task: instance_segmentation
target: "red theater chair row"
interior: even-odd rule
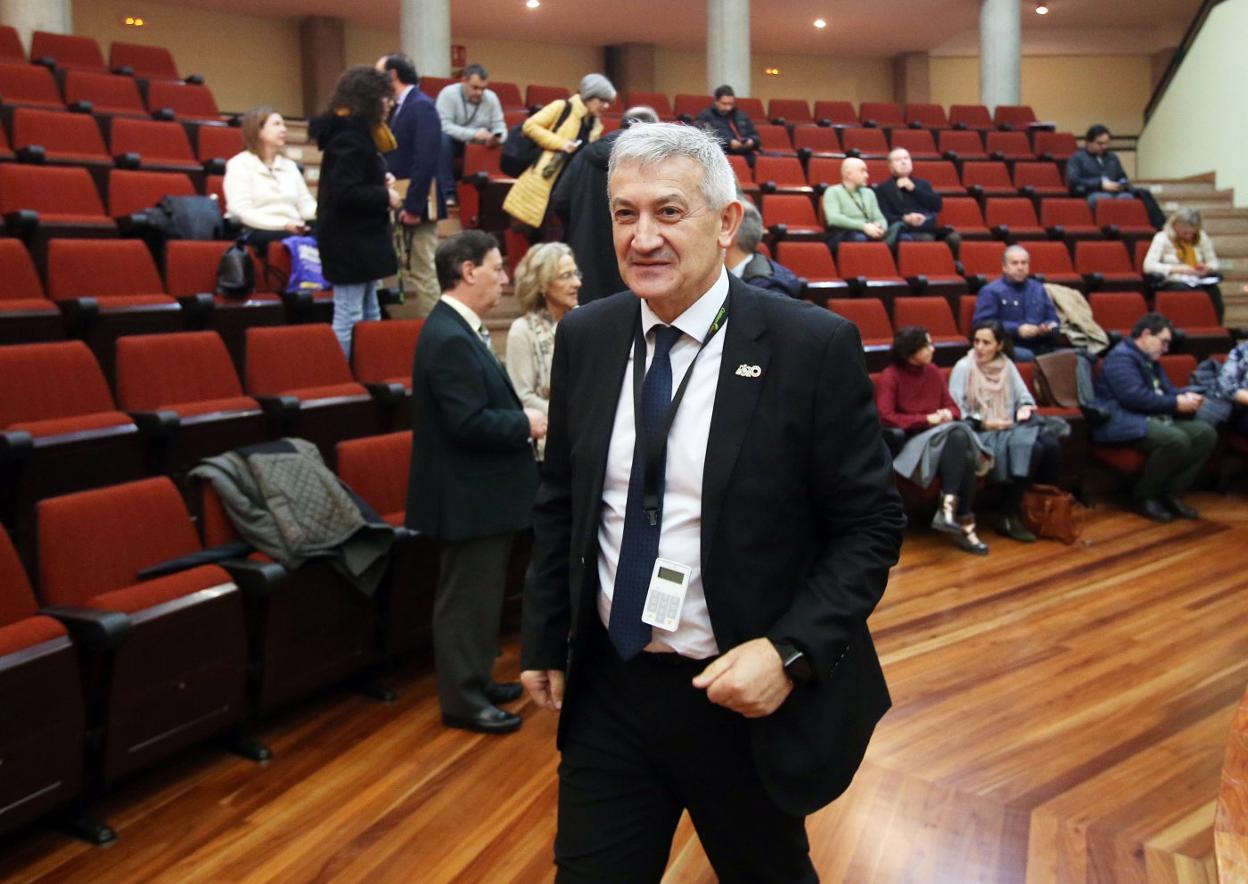
[[[158,116],[162,118],[215,123],[221,123],[223,118],[211,89],[201,84],[167,80],[141,80],[108,72],[73,69],[56,74],[42,66],[0,63],[0,98],[5,108],[22,106],[63,111],[67,109],[97,114],[145,117]]]
[[[866,159],[884,159],[893,149],[905,148],[915,161],[944,159],[959,164],[992,160],[1009,163],[1044,161],[1054,163],[1065,160],[1076,149],[1073,136],[1068,133],[1036,133],[1052,136],[1036,147],[1025,132],[990,132],[983,136],[977,131],[942,130],[938,133],[920,129],[895,129],[890,132],[869,128],[848,128],[798,127],[792,130],[790,140],[788,128],[765,123],[759,129],[764,151],[777,154],[795,154],[804,158],[815,156],[842,158],[848,156]]]
[[[164,47],[117,42],[110,44],[109,64],[105,64],[98,42],[89,37],[34,31],[29,60],[16,30],[9,26],[0,26],[0,64],[24,64],[30,61],[60,70],[75,70],[102,73],[115,72],[146,79],[182,80],[171,53]]]

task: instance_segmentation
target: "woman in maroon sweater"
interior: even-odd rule
[[[891,353],[893,362],[881,375],[876,387],[876,401],[882,425],[903,430],[909,438],[894,460],[894,470],[922,487],[928,487],[937,476],[941,483],[940,504],[931,524],[933,529],[950,535],[960,548],[977,555],[986,555],[989,547],[977,537],[972,506],[977,473],[991,464],[970,427],[961,421],[961,414],[940,372],[932,363],[934,349],[930,335],[923,327],[909,326],[897,331]]]

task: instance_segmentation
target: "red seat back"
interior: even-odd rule
[[[5,529],[0,525],[0,627],[7,626],[34,615],[37,611],[37,606],[31,586],[26,573]]]
[[[419,319],[405,320],[389,320],[357,323],[354,328],[352,352],[352,363],[355,378],[362,383],[381,383],[399,379],[409,386],[414,363],[415,353],[424,320]]]
[[[1090,208],[1085,200],[1080,198],[1046,198],[1041,201],[1041,223],[1046,226],[1061,226],[1074,228],[1094,226]]]
[[[58,300],[90,296],[104,298],[111,296],[164,294],[163,284],[149,251],[141,240],[52,239],[48,246],[47,284],[49,297]]]
[[[678,117],[685,115],[695,118],[704,110],[712,104],[714,100],[712,95],[678,94],[674,96],[673,112]]]
[[[166,406],[243,396],[242,388],[224,343],[215,331],[130,336],[120,337],[117,342],[116,383],[118,404],[127,411],[154,411]]]
[[[0,95],[6,104],[15,105],[25,105],[55,109],[64,109],[65,105],[51,72],[44,67],[27,64],[0,64]]]
[[[537,106],[541,108],[554,101],[565,100],[569,97],[569,91],[566,87],[558,86],[548,86],[533,84],[526,86],[525,105],[529,107]]]
[[[670,100],[665,93],[646,91],[630,90],[627,94],[626,106],[630,107],[641,105],[649,106],[663,119],[671,118],[673,114]]]
[[[336,448],[336,464],[339,477],[378,513],[384,516],[405,512],[409,478],[412,442],[412,434],[405,431],[339,442]]]
[[[971,328],[973,324],[973,315],[977,300],[976,296],[972,295],[963,295],[959,297],[959,309],[958,326],[960,333],[969,339],[971,336]]]
[[[1020,162],[1014,165],[1013,178],[1014,186],[1018,188],[1028,187],[1065,190],[1065,185],[1056,164],[1052,162]]]
[[[949,126],[948,118],[943,106],[936,104],[914,103],[907,103],[905,111],[906,123],[917,123],[928,129],[943,129]]]
[[[1007,159],[1033,159],[1034,155],[1026,132],[1016,131],[986,133],[985,142],[986,150],[990,153],[1000,153]]]
[[[803,126],[795,128],[793,135],[794,139],[794,144],[797,149],[808,148],[814,153],[822,153],[835,154],[843,152],[837,129],[828,127]]]
[[[109,173],[109,213],[113,218],[124,217],[154,207],[166,196],[195,196],[196,192],[190,178],[183,172],[150,172],[130,170],[112,169]]]
[[[820,121],[827,120],[834,126],[849,126],[856,127],[861,125],[858,115],[855,111],[851,102],[845,101],[820,100],[814,103],[814,118]]]
[[[905,121],[900,106],[891,102],[861,102],[859,117],[863,122],[872,121],[878,126],[883,127],[905,126]]]
[[[830,185],[840,184],[842,180],[841,173],[842,158],[828,157],[811,157],[808,162],[807,172],[809,181],[812,185],[822,183]],[[820,131],[835,132],[831,129],[825,129]]]
[[[427,95],[436,100],[439,93],[447,86],[460,82],[458,78],[450,77],[440,77],[427,75],[421,77],[419,81],[419,88]],[[560,97],[568,97],[565,95]]]
[[[165,274],[166,290],[171,296],[178,297],[215,292],[218,268],[222,255],[233,243],[220,241],[171,240],[166,245]],[[257,281],[262,278],[261,266],[253,253],[253,263],[255,267]]]
[[[18,149],[38,144],[46,149],[49,158],[64,155],[106,161],[110,159],[98,126],[90,115],[19,107],[14,110],[12,119],[13,147]]]
[[[963,125],[969,129],[984,130],[995,128],[991,117],[985,105],[955,105],[950,105],[949,114],[950,124],[954,126]]]
[[[112,154],[137,153],[145,160],[159,159],[198,165],[185,130],[180,123],[129,119],[114,119],[110,132]]]
[[[116,410],[115,405],[101,369],[85,343],[78,340],[53,343],[14,345],[0,347],[0,427]]]
[[[943,200],[943,205],[938,217],[938,224],[955,228],[982,228],[986,226],[978,203],[975,199],[967,197],[948,197]]]
[[[1183,387],[1191,384],[1191,376],[1197,367],[1197,362],[1194,356],[1190,354],[1164,354],[1159,361],[1169,380],[1177,387]]]
[[[67,102],[90,101],[95,112],[114,113],[125,113],[146,116],[144,105],[134,79],[129,77],[80,71],[70,71],[65,78],[65,98]]]
[[[762,212],[765,225],[769,227],[778,224],[809,226],[820,226],[816,218],[811,200],[805,195],[781,195],[768,195],[763,202]]]
[[[215,158],[228,159],[243,151],[244,145],[241,128],[224,126],[199,126],[197,134],[198,159],[205,160]]]
[[[154,111],[168,108],[179,118],[219,120],[220,112],[210,89],[202,85],[186,84],[164,81],[151,81],[148,86],[147,103],[149,110]]]
[[[1216,317],[1216,313],[1208,294],[1203,290],[1191,291],[1160,291],[1156,293],[1156,311],[1167,317],[1176,326],[1183,329],[1196,328],[1212,328],[1220,325]]]
[[[883,130],[868,128],[846,128],[841,133],[842,143],[846,152],[857,149],[861,154],[887,155],[889,148]]]
[[[1035,227],[1039,225],[1031,200],[1024,198],[991,198],[986,200],[985,213],[985,218],[989,226],[1005,225],[1011,227]]]
[[[84,606],[95,596],[139,583],[139,570],[201,550],[191,518],[174,483],[164,476],[46,499],[37,504],[39,582],[42,601],[52,605]]]
[[[745,157],[738,154],[730,154],[727,158],[732,169],[738,181],[742,184],[749,184],[754,182],[753,171]]]
[[[44,292],[40,279],[29,253],[21,241],[13,238],[0,238],[0,301],[9,300],[43,298]]]
[[[928,181],[937,192],[943,189],[961,190],[962,186],[955,165],[949,160],[934,160],[932,161],[915,161],[913,172],[914,176]]]
[[[1053,241],[1031,241],[1025,245],[1030,257],[1030,272],[1048,275],[1075,273],[1069,250],[1063,242]]]
[[[956,276],[957,272],[952,254],[947,244],[943,242],[899,242],[898,247],[898,268],[902,276],[908,277],[920,275],[933,276]]]
[[[40,31],[35,31],[32,36],[30,57],[32,61],[44,58],[52,58],[58,68],[84,70],[105,73],[109,72],[98,44],[95,39],[89,37]]]
[[[962,158],[982,158],[986,157],[981,136],[979,131],[941,130],[938,136],[939,151],[943,153],[952,151]]]
[[[205,195],[217,197],[218,205],[223,215],[228,212],[228,206],[225,197],[223,185],[224,175],[206,175],[204,189]]]
[[[780,241],[777,245],[777,259],[779,263],[788,268],[795,274],[812,282],[830,281],[839,279],[839,273],[828,247],[823,242],[804,242]]]
[[[26,64],[28,60],[23,46],[17,31],[12,26],[0,25],[0,64]]]
[[[1095,322],[1107,331],[1128,332],[1140,318],[1148,311],[1143,296],[1137,292],[1094,292],[1088,298]]]
[[[116,70],[123,67],[132,68],[134,78],[157,79],[179,80],[180,76],[172,55],[168,49],[163,47],[120,42],[112,42],[110,49],[109,62],[112,69]]]
[[[934,336],[959,336],[960,334],[948,302],[944,297],[906,297],[896,299],[893,306],[895,326],[899,327],[912,326],[921,326]]]
[[[354,380],[340,344],[329,326],[321,323],[295,326],[247,328],[246,335],[245,389],[252,396],[272,396],[296,389],[352,383]]]
[[[1047,155],[1058,161],[1066,160],[1078,150],[1078,143],[1073,133],[1037,131],[1034,135],[1033,145],[1035,153],[1042,156]]]
[[[767,117],[765,109],[762,100],[757,98],[737,96],[735,104],[736,108],[747,115],[753,121],[757,124],[761,121],[766,121]]]
[[[927,157],[936,158],[938,155],[933,137],[932,132],[926,129],[906,129],[898,128],[891,131],[891,145],[893,149],[904,148],[909,151],[912,157]]]
[[[1152,243],[1148,240],[1137,240],[1134,245],[1133,264],[1133,268],[1135,272],[1142,275],[1144,273],[1143,264]]]
[[[499,100],[501,106],[506,109],[523,109],[525,104],[518,86],[515,82],[491,80],[488,87],[494,91]],[[437,98],[436,94],[432,97]]]
[[[1137,199],[1101,199],[1096,202],[1095,211],[1096,224],[1100,226],[1107,226],[1112,225],[1124,228],[1152,228],[1147,212],[1142,201]]]
[[[775,151],[791,151],[793,148],[788,129],[782,126],[763,123],[756,126],[763,149]]]
[[[843,243],[838,246],[837,263],[845,277],[888,278],[895,278],[899,275],[890,250],[885,243]]]
[[[502,172],[500,165],[501,151],[495,148],[491,148],[478,144],[467,144],[465,148],[463,173],[465,177],[484,171],[492,179],[509,177]]]
[[[1014,186],[1011,180],[1005,162],[967,162],[962,169],[962,182],[966,187],[978,186],[986,189],[1001,190],[1014,190]]]
[[[959,259],[962,263],[966,274],[971,275],[982,275],[991,279],[1001,274],[1003,256],[1006,246],[1004,242],[997,241],[981,242],[968,241],[961,244],[959,251]]]
[[[95,185],[88,171],[81,167],[48,167],[13,164],[0,164],[0,215],[25,209],[53,215],[60,214],[105,217],[105,212]]]
[[[1030,123],[1036,122],[1036,116],[1033,109],[1026,105],[997,105],[992,121],[999,126],[1006,125],[1016,128],[1027,128]]]
[[[876,344],[892,340],[894,331],[883,303],[877,298],[858,298],[854,299],[829,299],[826,304],[829,309],[854,323],[864,343],[869,342]]]
[[[805,99],[794,99],[774,98],[769,101],[768,117],[772,119],[783,118],[788,124],[809,123],[813,121],[809,104]]]
[[[1075,244],[1075,266],[1077,271],[1081,273],[1099,272],[1104,273],[1133,273],[1131,261],[1124,244],[1119,241],[1096,242],[1090,241],[1082,241]]]
[[[799,160],[795,157],[778,157],[761,155],[755,158],[754,174],[757,182],[773,182],[781,187],[805,186],[807,182],[805,173]]]

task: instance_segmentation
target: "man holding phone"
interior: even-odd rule
[[[491,148],[498,147],[506,139],[506,126],[501,104],[495,92],[488,88],[489,73],[481,64],[471,64],[464,68],[461,82],[448,85],[437,96],[436,105],[442,126],[442,137],[438,168],[438,177],[442,192],[447,195],[448,203],[455,203],[454,160],[463,156],[466,143],[480,144]]]
[[[1003,275],[983,286],[978,293],[972,322],[998,320],[1015,344],[1015,362],[1031,362],[1038,355],[1061,349],[1063,344],[1060,334],[1060,320],[1055,307],[1041,283],[1030,276],[1029,253],[1020,245],[1010,245],[1002,255]]]

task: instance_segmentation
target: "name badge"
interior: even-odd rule
[[[690,567],[674,561],[658,558],[655,562],[647,593],[641,618],[643,623],[669,632],[677,630],[680,620],[680,616],[692,572]]]

